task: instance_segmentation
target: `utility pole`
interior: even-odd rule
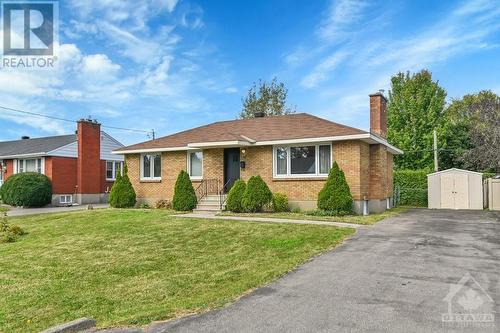
[[[152,134],[152,139],[155,140],[155,131],[153,128],[151,132]]]
[[[434,168],[435,172],[439,171],[438,160],[438,149],[437,138],[437,134],[436,130],[433,130],[433,143],[434,161]]]

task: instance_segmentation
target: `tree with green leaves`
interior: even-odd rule
[[[433,130],[437,130],[440,148],[447,147],[448,129],[445,125],[447,121],[444,110],[446,94],[445,90],[440,86],[438,82],[433,80],[431,72],[423,70],[415,74],[405,73],[399,73],[391,78],[391,88],[389,92],[388,113],[388,140],[393,144],[403,150],[405,154],[396,156],[394,163],[396,168],[403,169],[431,169],[433,165]]]
[[[466,143],[459,152],[459,159],[464,165],[467,168],[478,171],[500,171],[500,97],[490,90],[485,90],[475,94],[469,94],[458,100],[454,100],[450,105],[447,111],[448,115],[454,125],[453,138]],[[458,136],[461,132],[455,128],[463,128],[466,134]]]
[[[240,114],[240,118],[251,118],[255,117],[255,114],[262,112],[267,116],[282,115],[290,114],[295,112],[294,108],[287,105],[287,98],[288,90],[282,82],[278,82],[276,76],[270,83],[260,80],[258,85],[254,82],[252,87],[250,88],[246,97],[242,99],[243,108]]]

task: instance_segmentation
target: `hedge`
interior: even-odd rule
[[[427,198],[427,176],[430,172],[427,170],[399,170],[394,172],[394,185],[396,190],[395,194],[397,197],[399,189],[399,199],[397,204],[402,205],[427,207],[428,203]]]
[[[285,194],[279,193],[275,193],[274,192],[272,201],[273,211],[276,212],[285,212],[289,211],[289,207],[288,198]]]
[[[5,182],[0,189],[0,195],[4,203],[12,206],[35,207],[42,207],[51,203],[52,199],[52,185],[50,180],[47,176],[37,173],[30,172],[28,173],[21,173],[10,176]]]

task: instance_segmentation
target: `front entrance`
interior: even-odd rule
[[[225,185],[224,190],[226,194],[231,188],[236,180],[240,179],[240,148],[225,148],[224,151],[224,183]]]

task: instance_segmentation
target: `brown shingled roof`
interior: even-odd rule
[[[323,119],[306,113],[299,113],[290,115],[278,116],[273,116],[217,122],[167,136],[119,149],[119,151],[161,148],[186,147],[189,143],[231,141],[246,141],[242,136],[258,141],[285,140],[363,134],[367,132]]]

